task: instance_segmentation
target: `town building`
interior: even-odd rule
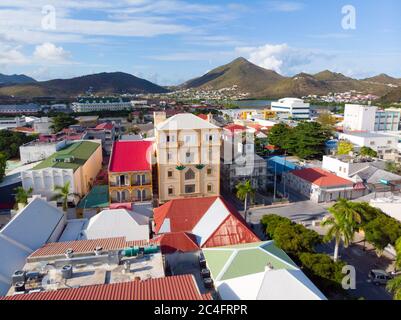
[[[105,154],[110,155],[116,135],[115,133],[115,129],[113,123],[109,122],[105,122],[100,124],[93,128],[90,128],[86,129],[86,136],[85,138],[89,140],[101,140],[103,149],[105,152]]]
[[[89,218],[97,214],[104,209],[109,208],[110,204],[109,199],[109,189],[108,185],[94,185],[93,187],[85,197],[81,199],[76,208],[77,217],[82,218]]]
[[[20,269],[25,265],[25,260],[28,256],[48,242],[52,242],[57,241],[65,226],[66,220],[65,216],[62,211],[52,204],[39,197],[33,197],[29,201],[28,205],[18,212],[10,222],[5,227],[0,230],[0,251],[1,255],[0,264],[0,296],[5,295],[8,291],[12,284],[12,276],[15,271]]]
[[[354,199],[362,196],[365,189],[364,187],[361,191],[360,186],[356,185],[354,189],[354,182],[350,180],[342,178],[328,171],[318,168],[308,168],[304,169],[296,170],[290,172],[284,173],[283,178],[287,187],[296,191],[305,196],[316,203],[336,201],[340,198],[349,199]]]
[[[326,298],[314,284],[310,281],[285,252],[278,248],[273,241],[266,241],[237,245],[203,249],[204,256],[217,290],[220,296],[224,300],[326,300]]]
[[[92,128],[98,126],[99,116],[80,116],[74,119],[78,122],[78,124],[79,126],[83,128]],[[72,127],[74,126],[69,126]]]
[[[30,114],[30,115],[39,113],[41,110],[40,106],[34,103],[27,103],[29,104],[25,104],[5,105],[0,105],[0,114],[15,114],[22,115],[22,114],[26,115]]]
[[[55,194],[55,186],[64,186],[68,181],[70,184],[70,194],[69,201],[77,203],[77,196],[81,197],[87,194],[91,188],[95,179],[102,167],[102,151],[100,143],[92,141],[80,141],[68,144],[63,148],[37,165],[33,169],[21,172],[22,185],[25,190],[33,189],[33,194],[39,194],[50,200]]]
[[[227,202],[221,197],[205,197],[203,198],[175,199],[168,202],[159,207],[154,209],[155,234],[162,234],[186,232],[195,235],[198,246],[202,248],[230,245],[259,241],[258,237],[251,231],[244,220],[235,208]]]
[[[0,118],[0,130],[4,130],[21,127],[25,126],[27,123],[25,117],[12,117],[8,118]]]
[[[51,127],[53,123],[53,121],[51,118],[45,117],[41,117],[33,122],[33,128],[35,133],[44,134],[50,134],[52,131]]]
[[[374,106],[347,104],[345,106],[344,112],[343,129],[346,131],[396,131],[400,130],[401,116],[401,110],[393,109],[389,109],[381,110]]]
[[[304,103],[303,99],[289,98],[283,98],[276,102],[271,102],[271,111],[276,112],[280,117],[280,115],[287,119],[290,118],[294,120],[306,120],[310,119],[310,103]]]
[[[152,171],[152,161],[153,143],[149,141],[115,141],[110,159],[109,170],[109,185],[110,199],[111,203],[118,203],[141,202],[153,200]]]
[[[378,158],[385,160],[393,160],[394,156],[398,156],[398,141],[397,137],[390,135],[386,135],[373,132],[344,132],[339,135],[340,140],[346,140],[359,147],[368,147],[372,149],[378,153]]]
[[[221,185],[223,190],[227,192],[232,192],[238,183],[247,180],[249,180],[254,188],[259,191],[265,192],[268,180],[267,169],[267,165],[266,161],[255,153],[254,138],[254,134],[255,132],[242,125],[234,124],[230,124],[223,128],[223,132],[222,136],[223,142],[222,148],[221,171]]]
[[[207,121],[189,113],[179,114],[167,119],[165,112],[154,112],[155,136],[155,142],[157,162],[159,203],[163,203],[173,199],[191,197],[215,196],[220,194],[220,163],[221,129]]]
[[[20,155],[20,160],[22,164],[26,164],[44,160],[63,148],[67,145],[67,141],[63,140],[52,142],[41,142],[40,140],[36,140],[27,143],[19,147]]]
[[[123,98],[117,97],[83,97],[79,98],[77,102],[72,103],[72,110],[75,112],[85,112],[106,111],[116,111],[129,110],[133,107],[130,101]]]

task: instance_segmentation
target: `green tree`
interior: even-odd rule
[[[401,300],[401,276],[399,276],[392,279],[389,281],[388,282],[386,286],[387,290],[393,294],[394,295],[393,299],[396,300]]]
[[[291,129],[290,127],[282,123],[281,123],[274,125],[271,129],[268,134],[268,138],[269,144],[270,144],[282,149],[284,148],[286,142],[290,135]]]
[[[377,158],[378,153],[369,147],[364,147],[366,146],[362,147],[360,151],[360,155],[374,158]]]
[[[345,263],[341,261],[334,262],[329,256],[325,254],[307,253],[302,253],[298,256],[304,271],[310,277],[312,281],[319,284],[319,288],[324,289],[327,293],[331,293],[333,289],[338,291],[341,287],[341,283],[343,278],[342,269]]]
[[[365,233],[366,240],[375,246],[378,255],[380,256],[386,247],[390,244],[394,246],[396,242],[401,236],[401,224],[396,220],[381,213],[378,217],[364,225],[363,229]]]
[[[396,242],[395,246],[396,252],[396,256],[395,269],[397,270],[401,268],[401,236]]]
[[[335,263],[338,260],[339,248],[342,240],[344,245],[347,248],[353,239],[355,231],[350,224],[343,213],[333,211],[330,217],[323,221],[322,226],[329,227],[326,235],[323,239],[327,242],[335,240],[334,259]]]
[[[275,230],[274,234],[274,238],[275,244],[282,249],[287,252],[297,255],[302,252],[313,252],[316,245],[321,242],[320,236],[313,230],[309,230],[302,226],[294,223],[290,224],[283,223],[279,225]]]
[[[19,158],[19,148],[20,146],[36,139],[37,139],[37,135],[26,135],[22,133],[18,132],[13,132],[9,130],[0,130],[0,152],[4,154],[7,160],[15,158]]]
[[[55,201],[60,201],[61,199],[63,211],[65,211],[66,212],[68,208],[68,200],[70,196],[77,196],[77,194],[73,193],[70,192],[70,183],[69,181],[63,186],[56,186],[54,189],[55,192],[58,192],[53,196],[52,200]]]
[[[25,206],[28,204],[28,198],[32,195],[33,189],[34,188],[28,188],[30,189],[26,190],[22,187],[18,187],[15,189],[16,193],[15,196],[16,206],[18,209],[18,204]]]
[[[386,171],[388,171],[395,174],[401,174],[401,166],[393,161],[387,161],[386,164]]]
[[[77,119],[76,121],[75,118],[69,115],[62,113],[64,114],[59,114],[53,118],[52,119],[53,123],[50,127],[53,132],[53,133],[57,133],[61,131],[61,130],[77,123]]]
[[[329,130],[333,131],[335,126],[337,122],[337,119],[330,114],[331,113],[327,111],[325,112],[320,113],[316,121]]]
[[[246,182],[241,182],[236,185],[236,190],[237,190],[236,194],[237,198],[243,201],[244,201],[244,205],[245,221],[247,217],[248,203],[248,198],[253,199],[255,195],[256,190],[252,187],[250,179],[245,181]]]
[[[286,224],[290,225],[293,223],[290,219],[273,214],[269,214],[271,215],[266,215],[262,217],[261,222],[267,235],[268,235],[270,239],[274,238],[276,228],[281,225]]]
[[[347,155],[351,152],[352,152],[354,147],[353,144],[347,141],[343,140],[344,141],[340,141],[338,144],[337,154],[340,155]]]
[[[331,137],[331,132],[325,128],[320,124],[316,122],[301,122],[294,128],[291,131],[288,138],[284,142],[284,147],[288,152],[297,156],[303,159],[312,159],[320,157],[324,154],[325,148],[325,142]]]
[[[2,182],[5,175],[5,172],[7,164],[7,155],[2,152],[0,152],[0,182]]]

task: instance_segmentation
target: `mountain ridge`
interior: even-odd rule
[[[4,86],[0,88],[0,95],[9,95],[21,97],[46,96],[77,96],[89,92],[99,94],[116,94],[129,93],[133,94],[144,93],[165,93],[169,90],[147,80],[139,78],[130,74],[122,72],[104,72],[94,74],[81,76],[68,79],[57,79],[26,84],[20,84],[9,86]]]

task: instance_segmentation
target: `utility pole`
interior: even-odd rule
[[[275,203],[276,197],[276,192],[277,176],[277,162],[275,162],[275,168],[274,183],[274,194],[273,199]]]

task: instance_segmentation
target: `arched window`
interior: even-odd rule
[[[190,168],[185,174],[185,180],[194,180],[195,178],[195,172]]]
[[[137,190],[137,200],[140,201],[141,201],[141,190]]]
[[[168,195],[170,196],[174,195],[174,190],[173,186],[169,186],[168,189]]]
[[[146,189],[142,190],[142,201],[146,200],[147,196],[146,194],[146,190],[144,190]]]

